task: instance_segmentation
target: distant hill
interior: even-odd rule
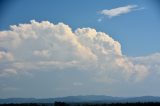
[[[101,95],[99,96],[93,95],[90,95],[86,96],[68,96],[66,97],[52,98],[39,99],[33,98],[12,98],[4,99],[0,99],[0,104],[9,103],[54,103],[55,101],[60,102],[77,103],[127,103],[144,102],[160,102],[160,97],[150,96],[134,97],[119,97],[105,96]]]

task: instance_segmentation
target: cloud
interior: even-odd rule
[[[126,14],[130,12],[135,11],[142,9],[144,8],[138,8],[138,6],[136,5],[126,5],[128,6],[119,7],[111,9],[105,9],[100,11],[100,14],[107,16],[110,18],[117,16],[119,16],[123,14]],[[99,21],[101,19],[100,17]]]
[[[8,52],[2,51],[0,51],[0,61],[4,60],[3,61],[5,60],[8,61],[13,61],[14,58],[12,54]]]
[[[0,91],[7,92],[13,92],[19,90],[19,88],[14,87],[6,85],[7,84],[4,84],[0,85]]]
[[[73,85],[76,86],[82,86],[84,84],[80,82],[74,82]]]
[[[103,17],[100,18],[96,20],[99,22],[100,22],[104,19],[103,18]]]
[[[150,74],[159,75],[160,75],[160,70],[159,72],[160,68],[160,53],[154,53],[154,54],[146,56],[136,57],[133,58],[132,56],[131,60],[135,63],[137,63],[145,66],[150,70]]]
[[[47,50],[36,50],[32,53],[36,56],[45,56],[45,57],[49,56],[49,51]]]
[[[127,81],[139,81],[144,79],[148,74],[148,67],[144,64],[139,63],[128,57],[122,54],[121,47],[120,43],[109,36],[109,35],[102,32],[98,32],[94,29],[90,28],[79,28],[74,31],[67,25],[62,23],[54,24],[47,21],[37,22],[33,20],[28,24],[21,24],[17,26],[16,25],[12,26],[10,30],[0,32],[0,41],[1,47],[6,49],[8,54],[12,54],[15,60],[4,62],[6,57],[8,59],[12,57],[8,55],[4,52],[1,53],[1,61],[0,65],[2,65],[0,75],[10,75],[14,74],[18,75],[19,73],[36,71],[47,70],[53,71],[57,71],[61,70],[66,71],[69,69],[76,70],[80,70],[84,72],[88,72],[94,74],[93,80],[103,82],[114,82],[122,80]]]
[[[17,70],[16,70],[13,68],[5,68],[1,70],[0,73],[0,77],[4,77],[13,75],[17,75]]]

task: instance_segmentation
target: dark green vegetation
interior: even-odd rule
[[[58,102],[53,103],[55,104],[49,103],[28,103],[14,104],[0,104],[0,106],[160,106],[160,102],[155,103],[155,102],[142,103],[138,102],[140,103],[108,103],[110,104],[104,103],[72,103]]]

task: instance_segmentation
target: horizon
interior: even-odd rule
[[[85,97],[92,96],[94,97],[99,96],[108,97],[112,97],[115,98],[113,97],[117,98],[116,97],[120,98],[124,98],[128,99],[129,98],[133,98],[146,97],[160,97],[160,96],[153,96],[149,95],[135,96],[127,96],[129,97],[125,96],[116,96],[102,95],[74,95],[72,96],[67,96],[53,97],[40,98],[32,97],[26,97],[28,98],[22,97],[13,97],[9,98],[11,97],[7,98],[0,98],[1,99],[51,99],[62,98],[75,97]]]
[[[159,97],[160,95],[159,88],[160,90],[160,41],[159,43],[160,35],[160,13],[159,15],[160,3],[158,0],[153,1],[137,0],[134,1],[130,0],[125,1],[121,0],[117,1],[115,0],[100,1],[96,0],[76,1],[73,0],[69,1],[55,0],[37,1],[39,0],[31,1],[21,0],[9,1],[2,0],[0,3],[0,81],[0,98],[50,98],[63,97],[81,95],[109,95],[113,97],[128,97],[155,96]]]

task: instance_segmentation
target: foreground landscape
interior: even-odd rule
[[[29,103],[15,104],[0,104],[0,106],[159,106],[160,105],[160,101],[158,104],[158,102],[156,103],[152,102],[146,103],[107,103],[109,104],[105,103],[71,103],[57,102],[53,103],[55,104],[49,103]]]

